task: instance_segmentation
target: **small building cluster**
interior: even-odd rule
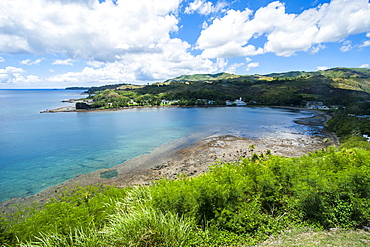
[[[348,116],[351,116],[364,119],[370,118],[370,115],[362,115],[348,114]]]
[[[226,103],[227,106],[233,106],[231,105],[242,106],[246,106],[247,104],[247,103],[243,101],[241,97],[239,98],[241,99],[236,99],[235,101],[231,101],[227,100]]]
[[[366,134],[363,134],[363,137],[367,139],[368,142],[370,142],[370,136]]]
[[[303,101],[303,104],[304,102],[306,108],[310,109],[323,110],[338,109],[338,106],[333,106],[335,105],[329,106],[325,105],[324,102],[318,101]]]

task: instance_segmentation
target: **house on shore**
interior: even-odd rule
[[[366,134],[363,134],[363,137],[367,139],[368,142],[370,142],[370,136]]]
[[[234,105],[239,106],[246,106],[247,104],[247,103],[243,101],[241,97],[240,98],[233,101],[231,101],[227,100],[226,103],[227,106],[230,106]]]
[[[336,106],[333,106],[329,107],[324,104],[324,102],[318,101],[304,101],[302,102],[306,104],[306,108],[312,109],[323,110],[329,110],[333,108],[336,108]]]

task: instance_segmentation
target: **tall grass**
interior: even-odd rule
[[[68,234],[54,233],[47,233],[49,234],[42,233],[37,237],[34,238],[37,240],[32,241],[28,241],[24,243],[20,243],[19,247],[95,247],[108,246],[104,240],[99,232],[94,228],[86,229],[80,228],[82,229],[76,229],[72,230]]]
[[[113,216],[110,223],[103,231],[105,239],[110,239],[113,246],[135,246],[139,247],[150,246],[186,246],[195,236],[195,225],[193,221],[187,218],[179,217],[172,213],[165,214],[154,209],[143,206],[140,206],[131,211],[127,211],[123,208]]]
[[[43,209],[30,211],[27,217],[5,217],[1,223],[0,240],[11,246],[117,246],[228,246],[256,244],[285,229],[304,226],[319,229],[364,227],[369,225],[370,217],[370,150],[358,148],[340,149],[330,148],[297,158],[289,158],[267,155],[256,156],[252,159],[242,159],[237,162],[216,165],[206,174],[193,178],[182,178],[178,180],[163,180],[149,187],[119,189],[115,188],[81,188],[66,194],[60,198],[45,205]]]

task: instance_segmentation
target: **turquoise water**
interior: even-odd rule
[[[291,133],[310,133],[311,129],[307,127],[297,125],[292,121],[297,118],[308,117],[313,113],[271,108],[229,107],[194,108],[140,108],[117,111],[99,112],[40,113],[40,111],[69,105],[60,100],[81,97],[81,91],[55,90],[0,90],[0,202],[13,197],[20,197],[35,194],[48,187],[61,183],[78,175],[88,173],[99,169],[111,167],[150,151],[154,148],[176,139],[186,137],[197,133],[201,136],[231,134],[254,138],[262,136],[270,136],[283,135]]]

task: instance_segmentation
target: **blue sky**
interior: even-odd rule
[[[279,1],[253,0],[145,0],[138,1],[124,0],[0,0],[0,88],[62,88],[70,86],[92,86],[121,83],[145,84],[161,81],[185,74],[228,72],[238,74],[263,74],[298,70],[313,71],[335,67],[370,68],[370,4],[368,0],[283,0]]]

